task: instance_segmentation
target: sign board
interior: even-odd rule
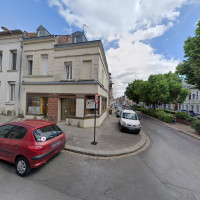
[[[87,99],[86,102],[86,109],[95,109],[95,99]]]
[[[96,93],[95,96],[95,103],[97,106],[98,102],[98,93]]]

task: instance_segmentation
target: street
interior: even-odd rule
[[[53,200],[57,199],[92,200],[94,199],[99,200],[165,200],[200,200],[200,156],[200,141],[197,140],[172,129],[157,121],[150,118],[143,114],[140,114],[141,122],[143,131],[150,137],[151,143],[149,147],[144,151],[136,155],[132,155],[116,158],[102,159],[98,159],[65,151],[63,151],[53,158],[45,165],[32,171],[30,175],[24,178],[18,177],[15,173],[15,166],[0,160],[0,192],[1,194],[0,199],[5,200],[17,199],[26,200],[44,199]]]

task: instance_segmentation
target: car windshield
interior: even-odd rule
[[[62,133],[61,129],[56,125],[52,125],[48,126],[38,129],[33,132],[35,138],[37,142],[44,142],[50,139],[54,138]]]
[[[125,119],[137,120],[137,115],[132,113],[123,113],[123,116],[121,116]]]

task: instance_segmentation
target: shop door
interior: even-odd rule
[[[65,120],[66,118],[75,117],[76,107],[76,100],[74,99],[62,99],[61,102],[61,120]]]

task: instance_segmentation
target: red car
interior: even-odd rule
[[[65,148],[66,139],[65,135],[59,127],[55,124],[47,121],[41,120],[26,120],[22,121],[19,121],[5,124],[0,126],[0,159],[2,159],[15,164],[16,166],[16,170],[17,174],[21,176],[25,176],[29,174],[32,168],[37,168],[43,164],[57,153]]]

